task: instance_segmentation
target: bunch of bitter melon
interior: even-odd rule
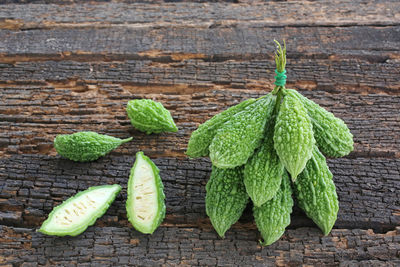
[[[286,49],[277,42],[278,48],[275,59],[277,65],[275,87],[271,93],[257,99],[248,99],[216,115],[201,125],[191,135],[186,154],[191,158],[209,156],[213,165],[211,175],[206,187],[206,212],[219,235],[223,237],[225,233],[240,217],[250,197],[254,205],[253,212],[256,224],[263,238],[262,245],[268,245],[278,240],[283,234],[285,229],[289,224],[293,205],[292,192],[295,194],[298,204],[326,235],[330,232],[337,218],[338,200],[334,183],[324,155],[331,157],[340,157],[349,154],[353,149],[353,137],[345,123],[334,115],[294,90],[285,88],[286,78]]]

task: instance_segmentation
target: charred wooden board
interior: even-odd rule
[[[77,0],[46,4],[24,5],[0,5],[0,266],[72,265],[91,266],[138,265],[145,266],[207,265],[212,266],[318,265],[329,266],[398,266],[400,254],[400,79],[400,5],[398,1],[274,1],[251,3],[162,3],[153,0],[147,3],[127,4],[123,1],[92,4]],[[333,232],[325,238],[296,206],[290,227],[280,241],[267,248],[261,248],[257,241],[260,237],[253,222],[250,205],[240,220],[227,234],[223,241],[217,237],[205,213],[204,204],[205,185],[210,173],[210,162],[206,159],[187,159],[184,153],[190,134],[198,125],[218,112],[247,98],[263,95],[273,89],[273,38],[288,42],[288,86],[297,89],[345,121],[354,135],[355,151],[345,158],[328,160],[337,187],[340,204],[339,216]],[[161,227],[150,237],[132,230],[125,213],[126,185],[134,153],[142,149],[160,167],[167,198],[167,216]],[[124,189],[108,212],[82,235],[74,238],[53,238],[35,232],[52,208],[77,192],[93,185],[119,183]],[[77,132],[82,130],[91,130],[119,137],[133,136],[134,140],[97,161],[90,163],[73,163],[56,155],[52,142],[56,134]],[[146,135],[133,129],[126,116],[125,105],[128,100],[143,97],[159,100],[170,110],[180,130],[172,134]],[[37,1],[5,0],[0,3],[24,3]],[[60,5],[74,2],[80,4]]]
[[[79,266],[110,266],[131,264],[137,266],[293,266],[339,266],[398,266],[400,262],[398,253],[400,249],[400,228],[383,234],[377,234],[370,230],[358,230],[334,229],[330,235],[326,237],[321,236],[318,230],[311,228],[301,228],[294,230],[287,230],[283,237],[271,246],[263,248],[255,241],[259,236],[256,230],[248,230],[244,231],[235,229],[226,234],[226,238],[222,241],[213,230],[187,227],[161,227],[151,236],[141,234],[128,228],[114,227],[92,227],[78,237],[70,238],[61,238],[45,236],[28,228],[23,228],[0,226],[1,241],[0,246],[3,262],[15,265],[50,265],[71,266],[79,264]]]
[[[139,27],[169,27],[175,25],[189,27],[214,27],[218,25],[231,25],[237,23],[262,23],[271,26],[306,26],[310,27],[317,26],[390,25],[399,24],[393,18],[400,9],[400,4],[395,0],[387,1],[385,6],[381,0],[370,1],[356,0],[352,1],[344,0],[334,1],[269,1],[267,5],[262,1],[254,1],[232,5],[223,2],[219,3],[165,3],[161,5],[156,1],[151,5],[144,5],[140,2],[129,5],[115,1],[101,5],[95,5],[84,3],[87,1],[67,1],[68,3],[75,2],[84,2],[80,5],[58,5],[54,4],[42,5],[32,5],[28,7],[23,5],[4,5],[0,11],[0,16],[3,20],[0,27],[12,29],[51,28],[63,26],[68,27],[104,27],[112,25],[135,25]],[[12,2],[30,2],[17,0]]]

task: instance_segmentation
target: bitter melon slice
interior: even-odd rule
[[[107,185],[91,187],[86,190],[79,193],[65,201],[60,205],[54,208],[52,212],[49,214],[48,219],[44,221],[41,227],[38,231],[48,235],[65,236],[65,235],[74,236],[78,235],[85,231],[87,227],[93,225],[97,219],[105,213],[122,188],[116,184],[113,185]]]
[[[152,234],[162,222],[165,216],[165,205],[164,201],[165,197],[163,190],[163,186],[158,167],[141,151],[136,154],[136,160],[131,170],[127,188],[128,196],[126,207],[128,219],[134,227],[137,230],[143,233]]]

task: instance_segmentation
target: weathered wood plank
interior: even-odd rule
[[[210,62],[199,59],[180,58],[176,55],[169,56],[168,62],[155,62],[166,56],[158,56],[152,59],[125,60],[126,57],[119,55],[110,62],[103,62],[109,60],[104,56],[96,59],[102,62],[92,61],[97,58],[73,56],[74,61],[70,60],[64,61],[42,61],[40,57],[13,57],[6,59],[18,61],[0,64],[0,81],[35,82],[47,81],[64,82],[73,80],[93,82],[121,83],[135,85],[170,85],[166,90],[183,93],[197,92],[202,89],[212,89],[216,85],[222,85],[229,88],[244,89],[264,89],[273,88],[275,63],[273,59],[261,60],[231,60],[220,62]],[[332,92],[350,92],[365,93],[370,92],[394,94],[400,94],[400,80],[396,78],[400,75],[400,61],[396,60],[374,59],[363,59],[332,57],[323,59],[307,58],[288,58],[288,87],[317,90]],[[83,60],[89,60],[89,62],[78,62]],[[184,91],[178,87],[186,87]],[[152,87],[146,87],[149,91]]]
[[[358,266],[398,266],[400,262],[399,258],[400,242],[400,228],[383,234],[377,234],[369,230],[356,230],[335,229],[329,236],[323,237],[316,229],[306,228],[287,230],[282,238],[271,246],[263,248],[257,242],[258,234],[256,230],[235,230],[227,234],[226,238],[222,240],[210,229],[161,227],[151,236],[141,234],[129,228],[105,227],[91,227],[82,235],[72,238],[60,238],[45,236],[30,229],[0,226],[1,241],[0,246],[1,259],[0,264],[16,266],[41,266],[45,265],[72,266],[105,266],[125,265],[146,266],[287,266]]]
[[[1,85],[0,104],[0,155],[9,155],[17,153],[38,153],[56,155],[52,143],[57,134],[68,133],[85,130],[90,130],[120,137],[134,136],[134,140],[116,151],[130,156],[142,148],[153,156],[174,156],[183,157],[190,134],[195,128],[216,113],[247,98],[260,96],[267,92],[259,84],[261,90],[249,90],[217,89],[225,86],[216,85],[203,87],[195,86],[174,86],[128,85],[72,82],[70,83],[52,83],[52,85]],[[347,123],[354,136],[355,150],[349,157],[400,157],[400,117],[398,111],[400,107],[400,96],[375,94],[363,95],[344,93],[329,93],[321,91],[303,91],[304,94],[331,111]],[[180,129],[178,133],[167,133],[156,135],[147,135],[133,129],[126,115],[125,106],[128,100],[139,97],[150,98],[160,101],[170,110]]]
[[[219,24],[228,25],[239,23],[255,23],[267,26],[313,26],[376,25],[393,25],[399,22],[400,5],[398,1],[368,1],[368,5],[362,0],[351,1],[347,0],[336,0],[334,1],[274,1],[231,4],[225,3],[173,3],[153,4],[133,3],[129,5],[115,2],[98,5],[88,4],[59,5],[53,4],[18,5],[5,5],[0,10],[0,16],[3,20],[0,24],[0,28],[19,29],[67,27],[86,27],[90,26],[101,27],[123,25],[142,27],[168,27],[182,25],[189,27],[211,27]]]
[[[0,223],[13,226],[38,227],[55,205],[82,190],[95,185],[118,183],[123,187],[123,191],[105,216],[100,219],[102,225],[129,225],[125,211],[126,189],[130,169],[134,161],[134,156],[124,156],[110,155],[91,163],[77,163],[57,157],[34,155],[16,155],[9,158],[0,159],[0,179],[2,186],[0,190],[0,209],[6,213]],[[335,227],[350,229],[356,228],[373,229],[380,232],[390,230],[400,224],[400,160],[371,158],[372,159],[341,159],[327,160],[334,176],[340,202],[340,210]],[[165,187],[167,215],[163,225],[200,227],[211,227],[206,215],[204,206],[205,186],[210,174],[211,166],[207,159],[194,160],[170,158],[155,158],[155,162],[160,169]],[[297,209],[293,215],[291,228],[314,225]],[[243,217],[239,228],[255,228],[251,214],[250,208]]]
[[[74,53],[109,54],[132,55],[139,57],[153,57],[165,53],[178,53],[189,54],[194,57],[212,60],[250,58],[270,58],[271,52],[276,48],[273,39],[287,40],[289,55],[306,55],[316,57],[335,55],[367,57],[390,57],[399,59],[400,25],[380,27],[371,26],[327,27],[266,27],[262,25],[244,25],[240,24],[231,26],[218,26],[209,28],[185,27],[148,28],[132,27],[98,28],[73,28],[35,29],[23,31],[5,30],[0,30],[0,53],[8,55],[60,55]]]

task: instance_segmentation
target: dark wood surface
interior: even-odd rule
[[[155,2],[131,3],[124,1],[103,2],[67,1],[56,4],[46,1],[0,1],[0,68],[0,266],[106,266],[125,265],[150,266],[400,266],[400,3],[396,1],[336,1],[269,1],[252,3],[208,2],[185,2],[173,3]],[[330,235],[324,237],[314,224],[295,206],[291,224],[282,238],[271,246],[262,248],[257,242],[260,237],[254,224],[250,205],[238,223],[228,231],[225,239],[219,239],[206,216],[204,206],[205,188],[210,172],[209,159],[187,159],[184,154],[190,134],[198,125],[218,112],[249,97],[257,97],[270,91],[273,85],[273,39],[285,39],[288,45],[288,87],[295,88],[344,120],[354,135],[355,150],[344,158],[328,160],[337,188],[340,204],[338,219]],[[125,214],[126,184],[135,153],[142,149],[159,166],[165,187],[167,214],[162,226],[151,236],[138,233],[130,226]],[[124,189],[104,216],[80,236],[60,238],[45,236],[36,231],[53,207],[77,192],[92,185],[119,183]],[[89,163],[75,163],[58,157],[51,143],[57,134],[81,131],[90,130],[119,137],[133,136],[134,140],[95,162]],[[161,101],[171,112],[179,128],[179,133],[147,135],[132,129],[125,112],[126,101],[143,97]]]

